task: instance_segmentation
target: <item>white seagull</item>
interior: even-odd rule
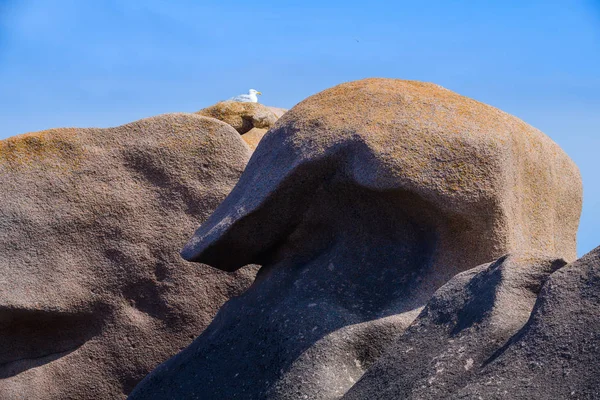
[[[230,99],[229,100],[229,101],[242,102],[252,102],[257,103],[258,99],[257,95],[262,95],[262,93],[261,92],[254,89],[250,89],[248,94],[244,94],[236,96]]]

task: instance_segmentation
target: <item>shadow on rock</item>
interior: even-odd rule
[[[285,114],[261,141],[234,190],[200,228],[182,251],[184,258],[231,272],[251,263],[263,265],[254,283],[244,294],[227,302],[207,329],[194,343],[151,373],[135,389],[130,399],[338,399],[359,379],[397,335],[407,328],[434,292],[456,274],[510,252],[526,250],[564,254],[564,258],[574,258],[576,233],[581,204],[581,183],[577,167],[549,138],[516,118],[432,84],[396,80],[372,79],[344,84],[310,97]],[[466,303],[459,331],[482,322],[478,303]],[[493,309],[499,295],[490,292],[483,305],[484,310]],[[547,232],[547,226],[562,223],[563,230]],[[490,271],[492,288],[501,276]],[[547,195],[553,201],[540,202]]]

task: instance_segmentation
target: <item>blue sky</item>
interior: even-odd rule
[[[430,81],[512,113],[545,132],[565,149],[581,168],[584,182],[584,209],[579,237],[580,255],[600,244],[600,156],[600,0],[407,1],[351,0],[254,1],[68,0],[0,0],[0,139],[29,131],[66,126],[114,126],[148,116],[175,111],[191,112],[254,87],[263,92],[262,103],[288,108],[310,95],[341,82],[375,76]]]

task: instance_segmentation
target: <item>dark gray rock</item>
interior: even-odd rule
[[[511,255],[459,274],[437,291],[423,311],[409,328],[363,376],[360,381],[342,398],[349,400],[368,399],[446,399],[460,389],[489,362],[496,356],[496,352],[527,322],[541,287],[551,273],[567,263],[563,260],[531,255]],[[488,398],[488,392],[482,391],[483,398]]]
[[[407,215],[403,207],[395,207],[397,198],[340,183],[315,189],[302,221],[279,247],[268,254],[254,284],[242,295],[231,300],[223,306],[208,329],[184,351],[158,368],[137,387],[131,395],[131,399],[296,399],[301,397],[328,399],[338,398],[356,381],[390,341],[409,325],[427,296],[420,283],[435,240],[426,225],[415,220],[419,202],[413,199],[415,215]],[[263,218],[275,218],[280,210],[273,206],[272,216],[268,217],[269,209],[261,211]],[[253,229],[270,229],[266,223]],[[222,256],[237,257],[235,251]]]
[[[579,260],[562,268],[553,274],[543,286],[529,321],[506,345],[500,348],[483,368],[452,397],[456,399],[545,399],[600,399],[600,246]]]

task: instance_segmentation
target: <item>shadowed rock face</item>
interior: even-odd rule
[[[252,287],[242,295],[230,301],[221,309],[208,330],[184,352],[158,369],[132,397],[138,399],[157,398],[297,398],[297,394],[320,392],[320,398],[337,398],[359,378],[365,366],[369,365],[391,338],[408,325],[425,299],[419,291],[422,267],[430,260],[436,242],[433,229],[427,226],[434,215],[405,214],[396,210],[398,196],[376,195],[369,191],[341,183],[316,189],[305,217],[288,240],[265,263]],[[314,366],[306,380],[313,380],[311,389],[300,385],[300,379],[306,376],[308,365]],[[375,222],[372,206],[379,211],[381,219]],[[416,199],[406,196],[405,203],[414,203]],[[371,339],[372,343],[365,345],[364,339]]]
[[[484,392],[487,399],[540,399],[563,398],[596,399],[600,394],[600,366],[597,361],[600,357],[600,265],[600,246],[580,259],[553,273],[541,290],[530,318],[526,325],[505,344],[494,356],[490,363],[483,368],[459,391],[451,398],[478,399]]]
[[[512,256],[458,275],[436,293],[422,314],[342,399],[541,399],[596,399],[600,391],[598,357],[600,357],[600,247],[581,259],[560,269],[545,279],[550,272],[565,263],[561,260],[523,259]]]
[[[394,342],[343,398],[348,400],[371,399],[445,399],[458,392],[465,383],[479,372],[482,367],[493,360],[497,352],[528,320],[540,289],[550,274],[567,263],[561,259],[552,259],[531,255],[509,255],[494,262],[477,267],[457,275],[435,293],[424,310],[402,336]],[[480,393],[488,398],[486,391]]]
[[[0,142],[0,399],[123,399],[140,379],[158,364],[184,347],[207,325],[223,302],[247,287],[253,279],[254,269],[231,274],[181,260],[178,253],[192,229],[204,220],[231,190],[244,168],[250,153],[237,132],[221,121],[189,114],[173,114],[146,119],[112,129],[58,129],[18,136]]]
[[[581,185],[578,170],[558,146],[539,131],[494,108],[472,101],[432,84],[380,79],[373,79],[340,85],[307,99],[285,114],[262,140],[233,191],[188,243],[181,254],[187,259],[205,263],[229,272],[251,263],[263,265],[254,284],[244,294],[226,303],[206,331],[188,348],[155,370],[132,392],[131,399],[247,399],[337,399],[354,384],[391,341],[409,325],[433,293],[457,273],[496,258],[507,252],[527,249],[574,258],[575,238],[581,204]],[[545,232],[548,227],[560,223],[564,229]]]

